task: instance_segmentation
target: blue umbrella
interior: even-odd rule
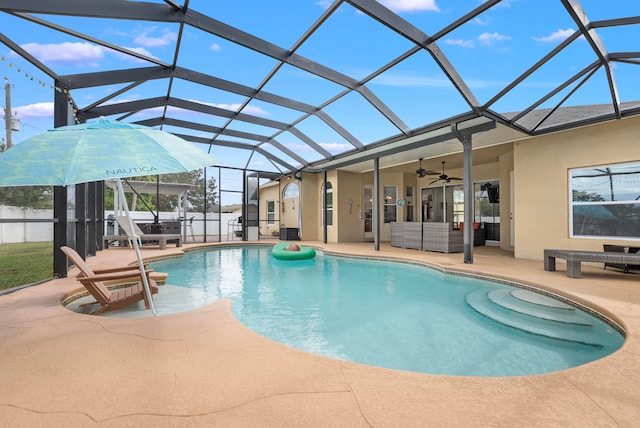
[[[83,124],[60,127],[37,135],[15,145],[0,156],[0,186],[54,185],[59,186],[110,179],[159,174],[186,172],[217,163],[215,159],[193,145],[172,134],[144,126],[101,119],[97,121]]]
[[[116,179],[119,194],[132,231],[133,225],[120,178],[184,172],[216,164],[217,160],[190,143],[172,134],[144,126],[101,119],[93,122],[56,128],[30,138],[0,154],[0,186],[61,186],[108,179]],[[151,310],[155,314],[151,293],[144,272],[144,266],[140,251],[140,237],[129,236],[136,252],[145,290],[149,298]]]

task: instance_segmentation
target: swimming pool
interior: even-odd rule
[[[247,246],[243,247],[220,247],[187,252],[184,257],[155,262],[150,265],[155,271],[169,272],[169,283],[188,289],[187,301],[172,303],[177,311],[181,305],[193,307],[223,298],[231,298],[233,314],[251,330],[281,343],[309,352],[334,358],[383,367],[436,374],[479,376],[518,376],[557,371],[602,358],[619,348],[625,340],[620,333],[600,319],[562,303],[522,289],[460,276],[447,275],[426,267],[407,263],[340,257],[320,254],[316,259],[295,262],[278,260],[270,256],[271,247]],[[159,300],[156,305],[160,313],[166,313]]]

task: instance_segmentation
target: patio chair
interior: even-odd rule
[[[76,251],[64,245],[61,249],[67,257],[80,271],[76,278],[97,301],[85,304],[85,313],[93,304],[97,303],[101,306],[89,314],[96,315],[106,312],[124,308],[143,300],[147,309],[149,308],[149,302],[143,286],[140,268],[136,266],[128,266],[93,270]],[[151,271],[146,270],[146,275],[152,295],[158,293],[157,283],[150,277]],[[108,288],[105,282],[114,282],[121,288],[113,291]]]
[[[130,239],[135,235],[139,237],[141,241],[147,241],[158,242],[160,249],[165,249],[168,241],[175,241],[178,248],[182,246],[182,234],[147,234],[142,231],[137,224],[133,222],[133,231],[131,230],[128,218],[124,216],[115,216],[116,221]]]

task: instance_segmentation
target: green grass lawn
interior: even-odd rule
[[[0,290],[6,289],[36,282],[53,277],[53,246],[52,242],[31,242],[27,243],[5,244],[0,245]]]

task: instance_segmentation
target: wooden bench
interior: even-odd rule
[[[581,278],[581,262],[588,262],[612,263],[635,264],[640,264],[640,254],[636,254],[609,252],[588,251],[568,250],[544,249],[544,269],[547,271],[556,271],[556,258],[564,259],[567,263],[567,276],[573,278]]]

